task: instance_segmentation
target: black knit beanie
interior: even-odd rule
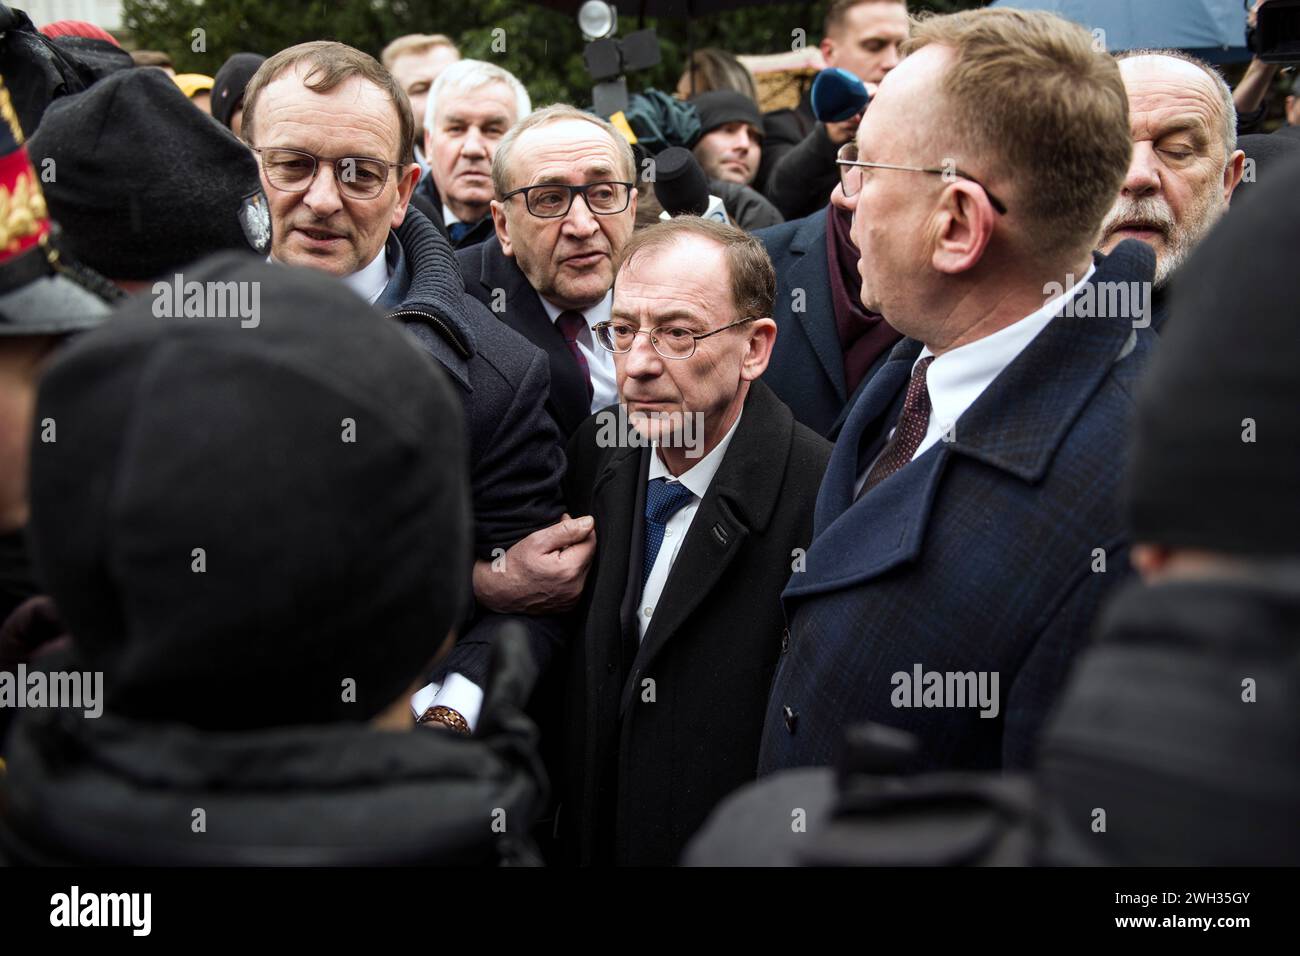
[[[227,128],[231,128],[231,117],[235,110],[242,102],[247,85],[266,58],[260,54],[241,52],[233,55],[222,65],[215,76],[211,97],[211,115]]]
[[[42,183],[51,215],[63,227],[63,244],[74,257],[111,279],[146,280],[162,276],[201,257],[227,249],[267,254],[270,243],[269,216],[254,155],[230,131],[194,106],[162,70],[134,69],[113,74],[79,94],[58,100],[50,106],[27,146],[36,169],[53,173]]]
[[[715,90],[699,94],[688,101],[695,107],[699,115],[701,124],[699,138],[719,127],[734,122],[744,122],[756,127],[761,136],[764,130],[762,116],[756,103],[746,95],[732,90]]]
[[[38,578],[49,588],[89,669],[103,671],[105,707],[124,716],[225,730],[370,719],[400,698],[433,659],[466,603],[470,562],[468,472],[460,403],[442,371],[402,331],[331,276],[225,254],[196,264],[184,273],[184,295],[212,296],[206,318],[157,318],[164,291],[131,297],[104,326],[71,344],[41,378],[36,418],[55,422],[57,441],[35,443],[32,454],[30,540]]]

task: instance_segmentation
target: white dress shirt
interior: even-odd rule
[[[647,481],[662,477],[670,482],[678,481],[695,496],[671,517],[666,524],[663,539],[642,593],[636,614],[641,640],[644,638],[671,570],[700,504],[725,456],[740,420],[739,416],[717,446],[681,475],[674,477],[665,466],[656,450],[651,456]]]
[[[1096,267],[1092,265],[1083,279],[1030,315],[992,334],[937,356],[929,366],[925,380],[931,404],[931,413],[926,434],[913,456],[913,461],[947,436],[950,441],[960,441],[959,419],[965,412],[1062,309],[1064,305],[1094,274]],[[859,475],[855,485],[855,495],[859,494],[875,460]],[[926,346],[919,354],[913,366],[934,353]]]
[[[448,227],[461,221],[444,202],[442,205],[442,213],[444,226]]]
[[[595,340],[592,327],[599,323],[610,319],[612,304],[612,288],[599,303],[582,311],[588,329],[578,335],[577,346],[587,360],[593,388],[593,395],[590,409],[593,413],[614,404],[618,401],[613,354],[599,345]],[[554,324],[563,310],[539,295],[542,305],[551,320]]]
[[[389,282],[390,276],[385,247],[381,247],[380,251],[372,261],[360,270],[344,277],[342,281],[355,293],[373,305]]]

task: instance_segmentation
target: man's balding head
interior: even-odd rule
[[[1161,287],[1226,210],[1244,168],[1244,154],[1236,149],[1236,115],[1230,91],[1220,75],[1207,65],[1178,52],[1136,51],[1121,57],[1119,63],[1129,102],[1133,155],[1121,192],[1104,224],[1101,247],[1107,253],[1126,238],[1138,238],[1151,244],[1157,253],[1156,285]]]

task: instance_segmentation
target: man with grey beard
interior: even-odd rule
[[[1157,255],[1152,323],[1159,332],[1166,316],[1162,293],[1169,279],[1228,208],[1231,197],[1243,174],[1245,156],[1236,143],[1236,113],[1230,89],[1216,71],[1205,63],[1175,51],[1131,50],[1118,58],[1129,101],[1133,153],[1127,176],[1114,206],[1103,223],[1101,250],[1108,253],[1126,238],[1140,239],[1153,247]]]

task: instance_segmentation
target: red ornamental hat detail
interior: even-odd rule
[[[41,242],[51,231],[46,203],[23,142],[22,132],[6,88],[0,80],[0,265],[11,260]]]

